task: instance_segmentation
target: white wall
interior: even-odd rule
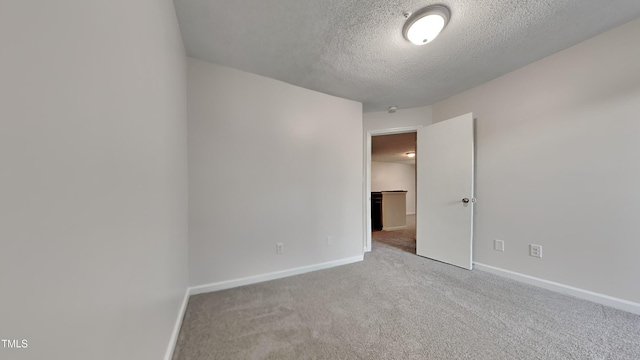
[[[640,197],[640,123],[637,118],[640,111],[640,47],[637,39],[640,32],[640,20],[636,20],[580,44],[446,100],[433,105],[434,120],[439,121],[472,111],[477,118],[477,189],[476,240],[474,248],[474,261],[640,303],[640,229],[638,225]],[[530,242],[543,245],[543,259],[538,259],[527,256]],[[493,238],[505,240],[505,253],[492,251]]]
[[[193,59],[188,59],[188,76],[190,221],[190,285],[202,285],[326,262],[361,255],[363,250],[362,178],[362,104],[315,92],[270,79]],[[285,254],[276,255],[276,242],[285,243]],[[334,236],[333,247],[326,247],[326,236]]]
[[[415,165],[376,161],[372,161],[371,176],[371,191],[407,190],[406,199],[406,214],[415,214]]]
[[[187,284],[186,70],[184,52],[171,0],[113,1],[32,1],[10,0],[0,4],[0,203],[0,338],[28,340],[27,349],[0,349],[0,359],[161,359],[164,355]]]
[[[363,126],[365,135],[367,131],[398,128],[417,126],[425,126],[432,123],[432,110],[431,106],[422,107],[403,109],[399,109],[394,113],[388,113],[388,111],[370,112],[363,114]]]

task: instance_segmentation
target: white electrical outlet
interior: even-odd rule
[[[333,237],[331,236],[327,236],[326,239],[326,245],[327,247],[331,247],[333,244]]]
[[[530,244],[530,256],[540,258],[542,257],[542,245]]]
[[[284,243],[277,243],[276,246],[276,254],[283,254],[284,252]]]
[[[504,241],[502,240],[494,239],[494,250],[503,252],[504,250]]]

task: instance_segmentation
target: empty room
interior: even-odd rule
[[[489,1],[125,0],[1,0],[0,11],[0,359],[166,359],[640,359],[640,120],[640,3],[636,0]],[[387,136],[410,137],[409,144],[397,144],[380,153],[379,141]]]

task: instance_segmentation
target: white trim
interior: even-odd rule
[[[229,280],[202,285],[191,287],[189,289],[189,294],[193,295],[216,291],[267,281],[315,271],[362,261],[364,260],[364,254],[356,256],[337,260],[301,267],[285,270],[264,274]]]
[[[364,149],[365,155],[364,163],[365,171],[365,178],[364,199],[365,203],[363,207],[365,214],[365,227],[364,252],[370,252],[372,248],[371,241],[372,243],[371,232],[371,148],[372,136],[381,135],[386,135],[416,132],[420,128],[424,127],[426,125],[416,125],[414,126],[401,127],[382,129],[370,130],[366,131],[364,144],[366,149]]]
[[[371,148],[372,144],[371,133],[367,132],[365,135],[364,167],[365,173],[363,192],[364,192],[364,204],[363,208],[364,212],[364,242],[363,246],[364,252],[370,252],[372,249],[371,245],[372,239],[371,230],[372,228],[371,217]]]
[[[401,127],[382,129],[369,130],[368,129],[367,134],[374,135],[386,135],[406,133],[415,132],[420,128],[425,127],[425,125],[416,125],[414,126]]]
[[[522,282],[556,292],[591,301],[603,305],[622,310],[635,314],[640,315],[640,303],[630,301],[570,286],[542,279],[500,268],[474,262],[474,269],[480,270]]]
[[[413,212],[407,212],[406,215],[414,215],[417,213]]]
[[[406,224],[405,226],[386,227],[383,226],[383,231],[389,231],[405,229],[407,228]]]
[[[473,270],[473,247],[474,237],[475,203],[475,137],[475,124],[476,120],[472,112],[462,116],[470,115],[471,119],[471,184],[471,198],[472,200],[470,204],[471,210],[470,238],[469,257],[470,261],[468,270]]]
[[[190,293],[190,288],[187,288],[181,305],[179,311],[169,342],[164,359],[167,360],[171,360],[173,356],[175,348],[184,317],[186,310]]]

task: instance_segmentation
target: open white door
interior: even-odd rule
[[[417,197],[416,240],[416,251],[418,255],[472,270],[473,213],[474,199],[474,126],[473,115],[470,113],[418,129],[416,166],[417,178],[416,187]]]

